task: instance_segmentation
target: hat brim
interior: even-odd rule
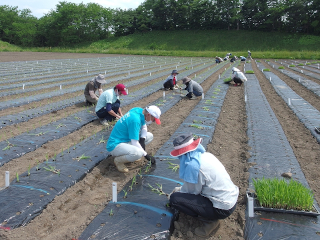
[[[123,95],[127,95],[127,94],[126,90],[119,90]]]
[[[97,82],[101,84],[105,84],[107,82],[104,80],[97,80]]]
[[[156,124],[160,125],[161,123],[160,119],[156,118],[155,119]]]
[[[193,151],[197,148],[200,143],[202,139],[201,138],[197,138],[199,139],[194,140],[191,144],[185,147],[180,149],[176,149],[170,152],[170,155],[174,157],[177,157],[189,152]]]

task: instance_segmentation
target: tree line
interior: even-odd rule
[[[18,8],[0,4],[0,39],[9,43],[27,47],[36,46],[70,46],[76,44],[95,41],[115,36],[122,36],[139,32],[146,32],[156,30],[205,30],[228,29],[264,31],[270,32],[277,31],[292,33],[302,33],[320,35],[320,0],[146,0],[135,9],[117,9],[105,8],[95,3],[79,4],[63,1],[56,5],[56,9],[51,11],[39,19],[33,16],[29,9],[18,10]]]

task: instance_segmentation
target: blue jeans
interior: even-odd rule
[[[106,119],[107,121],[111,122],[115,120],[117,118],[109,114],[106,108],[107,107],[104,107],[100,109],[100,110],[96,112],[96,115],[100,118]],[[120,101],[119,99],[114,103],[112,105],[112,109],[117,115],[120,107]]]

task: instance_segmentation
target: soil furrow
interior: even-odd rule
[[[13,230],[8,233],[11,239],[23,239],[70,239],[79,236],[84,229],[97,214],[103,209],[105,204],[110,200],[111,194],[111,184],[114,180],[118,182],[119,189],[137,173],[144,163],[133,163],[129,166],[130,172],[126,174],[119,173],[115,168],[113,161],[113,157],[108,157],[81,181],[66,191],[63,195],[56,197],[52,203],[48,205],[47,209],[40,215],[25,227]],[[155,126],[151,125],[149,129],[154,135],[154,139],[152,143],[147,146],[147,151],[153,154],[167,141],[175,130],[189,114],[199,100],[191,101],[186,99],[181,101],[167,112],[161,116],[162,126]],[[142,107],[162,96],[162,90],[149,96],[142,101],[136,102],[124,108],[124,113],[131,108],[137,106]],[[202,83],[205,92],[209,89],[212,84],[223,71],[221,69],[214,74]],[[30,229],[37,229],[36,233]],[[64,144],[64,140],[59,144]],[[27,170],[27,165],[23,168]]]
[[[320,193],[319,189],[320,179],[320,174],[318,170],[318,166],[320,162],[320,150],[319,145],[315,138],[311,134],[309,130],[300,122],[298,118],[291,110],[278,94],[275,91],[271,85],[268,79],[260,72],[255,63],[253,63],[252,66],[261,86],[262,90],[266,97],[270,105],[277,117],[293,150],[296,157],[312,191],[314,192],[316,201],[317,200],[318,204],[320,200]],[[302,92],[304,87],[300,85],[300,87],[296,86],[298,92]],[[286,76],[278,75],[282,80],[286,78]],[[288,79],[287,81],[293,81]],[[308,99],[305,100],[309,101]]]

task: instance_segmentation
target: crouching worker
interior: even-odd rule
[[[187,87],[183,90],[187,90],[188,92],[189,93],[185,96],[188,98],[192,100],[197,99],[197,97],[202,95],[203,91],[203,89],[200,84],[195,81],[190,79],[191,78],[186,77],[182,79],[183,84],[187,85],[185,86]]]
[[[206,152],[204,148],[201,144],[201,138],[194,140],[192,133],[178,136],[173,142],[174,149],[170,154],[174,157],[178,157],[180,161],[179,177],[185,181],[181,187],[176,187],[168,197],[170,202],[170,206],[175,209],[200,220],[203,225],[195,229],[195,234],[200,237],[206,237],[219,227],[219,219],[224,219],[231,215],[235,209],[239,193],[238,187],[234,185],[228,173],[222,164],[212,153]]]
[[[103,125],[107,126],[109,122],[120,119],[123,115],[121,111],[119,97],[122,95],[127,95],[126,89],[124,85],[122,84],[117,84],[113,89],[109,89],[103,92],[99,98],[95,109],[96,113],[97,116],[101,119],[103,119],[99,122]]]
[[[86,101],[86,105],[89,106],[90,106],[97,103],[98,99],[98,97],[95,93],[97,89],[98,90],[100,96],[103,92],[102,87],[103,86],[101,85],[106,83],[104,76],[101,74],[99,74],[99,75],[95,77],[88,83],[87,84],[85,88],[84,93]]]
[[[243,82],[247,81],[247,79],[243,73],[237,68],[233,67],[232,70],[233,76],[232,74],[232,79],[234,82],[235,83],[234,86],[240,86],[244,83]]]
[[[161,110],[156,106],[152,105],[144,109],[136,107],[128,111],[115,125],[112,131],[108,140],[106,148],[114,158],[114,163],[118,170],[125,173],[129,171],[125,165],[127,163],[137,161],[144,157],[153,164],[155,163],[155,158],[147,153],[145,150],[145,146],[153,140],[153,134],[147,131],[147,126],[155,121],[157,125],[161,124],[160,120]]]
[[[178,89],[179,86],[177,84],[177,75],[180,74],[176,71],[178,70],[173,70],[171,74],[171,75],[168,76],[163,85],[164,89],[166,90],[171,89],[169,90]]]

